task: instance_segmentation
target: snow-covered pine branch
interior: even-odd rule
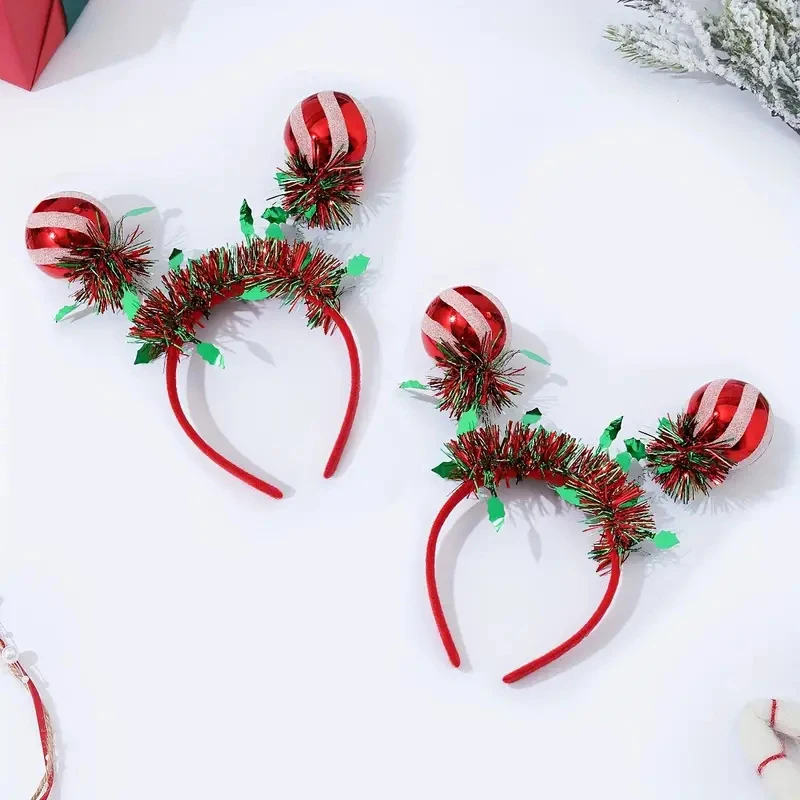
[[[767,109],[800,133],[800,0],[724,0],[720,13],[713,13],[706,8],[698,12],[683,0],[619,0],[624,6],[647,13],[650,22],[608,26],[605,37],[616,43],[623,56],[644,66],[662,70],[712,73],[739,88],[751,91]]]

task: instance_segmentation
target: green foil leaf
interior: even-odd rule
[[[304,215],[305,219],[309,221],[313,218],[316,213],[317,209],[317,204],[314,204],[305,211]]]
[[[127,285],[123,291],[121,302],[122,309],[127,318],[132,321],[134,318],[141,305],[141,301],[137,295]]]
[[[432,469],[434,473],[445,479],[449,479],[455,476],[458,469],[457,465],[451,461],[446,461],[441,463]]]
[[[65,317],[80,307],[80,302],[75,304],[67,305],[59,309],[54,318],[54,322],[58,323]]]
[[[659,419],[658,426],[659,430],[672,430],[672,422],[666,417]]]
[[[568,503],[575,506],[580,506],[581,502],[579,494],[577,490],[573,488],[565,486],[555,486],[554,489],[559,496]]]
[[[264,285],[258,285],[249,288],[242,293],[238,298],[245,301],[255,301],[265,299],[271,296],[270,293]]]
[[[661,530],[653,537],[653,541],[656,547],[661,550],[667,550],[674,547],[680,543],[678,536],[674,532],[666,530]]]
[[[176,248],[174,248],[171,253],[168,260],[170,270],[174,271],[178,271],[183,263],[184,255],[182,251]]]
[[[457,428],[457,435],[461,435],[479,428],[479,420],[477,408],[474,407],[464,412],[459,418]]]
[[[347,263],[346,274],[353,276],[358,276],[364,273],[370,262],[370,258],[362,254],[353,256]]]
[[[214,344],[207,342],[199,342],[196,346],[197,353],[207,362],[213,366],[216,366],[224,369],[225,365],[224,356]]]
[[[284,172],[278,171],[275,176],[276,181],[281,185],[290,180],[291,180],[291,176]]]
[[[533,410],[526,412],[523,416],[521,420],[522,424],[529,426],[534,425],[538,423],[542,416],[542,412],[538,408],[534,408]]]
[[[624,440],[626,450],[632,458],[638,461],[645,459],[646,455],[646,447],[643,441],[635,438],[631,438]]]
[[[636,506],[639,502],[641,498],[634,498],[634,499],[627,501],[619,506],[620,509],[624,509],[629,508]]]
[[[156,209],[154,205],[149,207],[143,207],[132,209],[122,216],[125,218],[139,216],[150,212]]]
[[[153,362],[159,355],[159,350],[156,344],[152,343],[145,343],[138,349],[135,357],[134,364],[136,365]]]
[[[549,366],[550,362],[545,359],[541,356],[537,354],[532,351],[526,349],[522,349],[517,351],[531,360],[541,364]]]
[[[279,224],[272,222],[274,223],[270,223],[266,230],[265,234],[266,238],[281,241],[285,240],[285,235]]]
[[[599,445],[600,450],[607,450],[620,432],[622,425],[623,417],[621,416],[610,423],[606,428],[600,438]]]
[[[430,387],[416,380],[406,380],[399,385],[399,388],[406,390],[429,390]]]
[[[251,209],[245,198],[241,204],[239,216],[241,230],[246,239],[247,243],[249,244],[254,234],[253,216]]]
[[[490,496],[487,501],[487,511],[489,519],[495,530],[499,532],[505,521],[506,512],[503,501],[498,496]]]
[[[629,452],[623,451],[616,455],[615,460],[616,462],[625,473],[629,472],[633,459]]]
[[[670,472],[674,468],[673,465],[662,465],[657,468],[656,471],[657,474],[665,474]]]
[[[277,223],[279,224],[287,222],[289,215],[281,206],[274,206],[266,209],[261,216],[264,219],[271,223]]]

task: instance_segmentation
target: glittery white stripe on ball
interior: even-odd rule
[[[755,386],[748,384],[744,388],[740,400],[739,405],[725,432],[724,437],[725,441],[733,446],[740,441],[746,430],[751,420],[756,407],[760,392]]]
[[[761,766],[761,778],[765,786],[775,800],[798,800],[800,796],[800,768],[788,758],[781,757],[764,763],[772,757],[784,753],[783,744],[777,734],[800,741],[800,705],[788,701],[776,700],[774,726],[771,725],[773,708],[773,700],[759,700],[750,704],[741,715],[739,726],[741,743],[747,757],[756,772]]]
[[[34,264],[41,266],[48,266],[56,264],[61,260],[73,257],[73,250],[66,248],[40,248],[27,251]]]
[[[360,101],[353,97],[352,99],[362,116],[366,128],[367,144],[363,162],[366,163],[371,159],[375,148],[375,130],[374,121],[364,105]]]
[[[754,452],[749,456],[737,464],[736,469],[753,463],[761,457],[769,446],[772,440],[774,431],[774,418],[770,407],[767,424],[762,440]]]
[[[61,228],[86,234],[89,234],[89,220],[78,214],[67,212],[34,212],[28,218],[26,225],[27,228]]]
[[[486,290],[475,286],[470,286],[473,290],[480,293],[490,300],[496,307],[501,314],[504,321],[506,330],[509,332],[511,331],[511,321],[507,311],[498,298]]]
[[[113,218],[107,207],[95,198],[85,193],[74,191],[63,191],[54,193],[45,198],[45,200],[60,198],[64,197],[80,199],[90,203],[100,210],[111,223]]]
[[[462,295],[453,289],[449,289],[440,293],[439,298],[462,316],[477,335],[479,340],[482,341],[491,336],[491,329],[486,319],[476,307],[467,299]]]
[[[290,116],[290,126],[298,146],[300,154],[311,164],[313,157],[313,144],[312,139],[305,122],[301,103],[294,108]]]
[[[333,92],[329,91],[318,93],[317,98],[327,118],[331,139],[331,150],[332,158],[341,153],[349,151],[349,134],[341,108]]]
[[[458,348],[458,342],[454,335],[453,335],[439,323],[432,319],[427,314],[423,316],[421,328],[423,333],[429,337],[435,342],[444,342],[452,348]]]
[[[699,431],[708,423],[712,416],[719,396],[726,382],[725,378],[713,381],[709,384],[704,393],[696,417],[695,432]]]

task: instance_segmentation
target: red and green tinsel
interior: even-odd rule
[[[734,464],[725,454],[729,447],[724,442],[714,441],[711,434],[705,436],[703,431],[696,431],[696,417],[691,414],[680,414],[675,421],[665,418],[661,420],[657,433],[651,436],[647,446],[647,464],[654,480],[666,494],[673,499],[688,503],[699,494],[708,495],[712,488],[723,483]]]
[[[466,432],[444,446],[450,459],[434,469],[438,474],[450,480],[471,484],[476,490],[486,487],[495,498],[499,484],[533,478],[544,480],[566,501],[578,507],[585,514],[587,531],[601,532],[590,554],[602,570],[609,565],[609,553],[614,549],[623,560],[644,541],[656,535],[655,523],[643,489],[628,478],[624,470],[603,451],[585,446],[569,434],[550,431],[521,422],[510,422],[505,429],[492,425]],[[493,510],[490,500],[489,512],[491,518]]]
[[[284,210],[292,216],[304,219],[309,227],[339,229],[351,223],[354,208],[359,204],[363,185],[362,162],[349,162],[347,152],[334,157],[325,166],[312,166],[302,155],[289,155],[285,167],[275,176],[281,188],[281,203]]]

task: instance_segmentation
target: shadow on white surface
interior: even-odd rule
[[[640,600],[648,568],[647,559],[635,554],[624,565],[622,573],[622,581],[617,595],[609,611],[597,628],[582,642],[573,649],[550,665],[510,686],[514,689],[522,690],[547,681],[580,665],[594,656],[609,645],[627,624],[633,615]],[[585,618],[574,620],[573,628],[577,631],[594,610],[594,606],[586,609]],[[598,577],[604,582],[608,578]],[[533,653],[531,658],[541,655]],[[552,646],[558,645],[554,641]]]
[[[287,499],[295,495],[295,489],[282,481],[246,457],[225,435],[214,419],[208,400],[206,390],[207,364],[190,349],[188,359],[186,383],[187,407],[192,423],[199,433],[212,447],[238,466],[279,488]],[[215,312],[212,339],[219,344],[234,341],[244,341],[243,332],[264,314],[265,308],[255,303],[237,303],[235,308],[229,303],[223,312],[222,308]],[[272,357],[259,343],[248,343],[247,348],[260,360],[270,366],[275,366]],[[206,461],[205,457],[198,451],[196,455]],[[216,471],[220,468],[208,462]],[[231,480],[236,480],[231,476],[224,476]]]
[[[67,38],[43,72],[33,89],[37,92],[104,68],[142,56],[156,47],[164,36],[176,38],[195,0],[138,0],[134,4],[128,0],[96,0],[89,3]]]
[[[586,661],[606,647],[617,635],[632,617],[638,604],[652,558],[636,554],[625,563],[621,588],[610,610],[597,629],[579,645],[550,666],[512,686],[512,688],[524,688],[545,681]],[[437,556],[437,579],[441,600],[450,629],[462,660],[461,670],[471,671],[471,665],[458,620],[454,590],[456,563],[469,535],[485,518],[485,503],[472,499],[472,506],[463,512],[442,539]],[[534,561],[539,563],[542,553],[542,543],[535,526],[535,519],[540,516],[565,513],[566,509],[559,504],[550,503],[552,492],[546,485],[535,481],[526,481],[524,487],[511,489],[512,496],[505,498],[509,520],[519,513],[529,525],[528,539]],[[573,627],[577,631],[586,619],[576,619]],[[594,607],[586,609],[586,618],[594,611]],[[508,665],[508,671],[519,665]],[[597,580],[607,580],[601,576]],[[553,598],[555,604],[559,598]]]
[[[363,99],[364,104],[369,110],[375,123],[376,135],[375,154],[364,170],[364,190],[361,203],[354,216],[354,229],[364,227],[388,205],[400,189],[408,158],[412,149],[411,132],[406,120],[400,112],[396,101],[382,97],[368,97]]]
[[[787,486],[795,445],[793,430],[787,421],[776,417],[774,421],[774,431],[772,441],[765,453],[756,462],[731,472],[723,485],[715,488],[708,497],[697,500],[687,508],[691,514],[701,513],[720,514],[735,510],[748,510],[771,493],[779,492]]]
[[[548,414],[555,406],[558,400],[556,395],[542,395],[541,391],[545,386],[552,385],[563,388],[568,386],[568,379],[553,370],[552,366],[546,366],[530,360],[523,355],[515,357],[514,366],[524,366],[526,372],[521,377],[522,393],[514,399],[514,407],[505,412],[502,416],[501,422],[506,419],[519,419],[521,415],[537,406],[544,415]],[[551,357],[549,349],[542,339],[525,327],[514,323],[511,340],[509,346],[514,350],[527,349],[550,361]]]
[[[154,263],[153,273],[148,284],[148,289],[160,284],[159,276],[168,269],[168,256],[173,246],[182,247],[174,243],[182,237],[182,230],[172,235],[168,243],[166,239],[166,230],[169,222],[181,216],[183,212],[180,208],[172,208],[161,211],[156,207],[153,211],[125,221],[126,231],[132,231],[138,224],[152,247],[151,259]],[[156,205],[148,196],[135,194],[106,196],[102,201],[115,219],[119,219],[125,214],[135,208],[150,207]]]

